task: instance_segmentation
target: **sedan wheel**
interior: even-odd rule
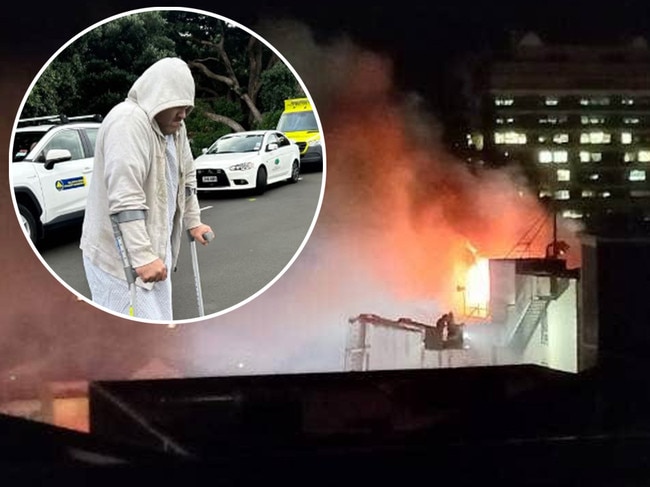
[[[267,173],[265,167],[261,166],[258,170],[256,178],[256,182],[255,193],[258,195],[262,195],[266,191],[267,183]]]
[[[300,175],[300,167],[298,161],[294,161],[293,163],[291,176],[289,180],[290,183],[295,183],[299,181]]]

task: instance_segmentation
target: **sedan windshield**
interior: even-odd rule
[[[233,135],[224,137],[220,139],[209,149],[208,154],[249,152],[255,152],[260,150],[262,146],[263,136],[264,135],[257,134],[253,135]]]

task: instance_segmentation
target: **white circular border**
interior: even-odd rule
[[[13,146],[17,125],[24,106],[31,92],[45,70],[64,49],[81,37],[96,28],[119,18],[150,11],[178,11],[189,12],[216,18],[235,26],[245,31],[256,38],[270,49],[280,58],[293,74],[309,100],[314,111],[321,136],[321,146],[323,154],[322,179],[319,200],[312,222],[302,242],[290,260],[276,276],[262,288],[252,295],[238,303],[215,313],[201,317],[189,319],[166,321],[145,319],[133,317],[111,310],[99,305],[78,292],[59,277],[46,262],[34,244],[21,228],[21,233],[43,265],[61,284],[77,297],[78,301],[87,303],[100,310],[120,318],[143,323],[162,324],[172,328],[180,324],[202,322],[228,313],[248,303],[268,290],[293,264],[302,252],[312,233],[321,210],[326,184],[326,154],[325,139],[319,114],[310,93],[302,79],[294,68],[278,50],[258,34],[248,28],[229,18],[203,10],[183,7],[149,7],[132,10],[111,16],[85,29],[68,41],[53,54],[38,72],[30,84],[16,114],[9,146],[9,183],[11,196],[18,223],[20,224],[20,216],[11,178]]]

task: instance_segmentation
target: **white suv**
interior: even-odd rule
[[[35,244],[45,236],[45,230],[57,225],[81,221],[84,215],[90,179],[93,168],[94,149],[98,130],[101,123],[101,115],[73,117],[57,116],[20,119],[14,133],[11,149],[10,179],[13,190],[14,204],[25,232]]]

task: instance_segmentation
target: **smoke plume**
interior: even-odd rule
[[[345,37],[318,44],[303,24],[273,22],[255,29],[283,54],[303,80],[313,98],[323,126],[326,151],[326,189],[318,221],[307,245],[292,267],[262,295],[240,308],[195,327],[193,350],[207,375],[212,366],[225,373],[261,373],[340,370],[344,360],[347,319],[360,313],[374,313],[395,318],[403,316],[430,322],[452,307],[458,298],[458,286],[477,257],[506,257],[536,220],[546,217],[534,194],[527,193],[523,178],[514,169],[474,172],[446,151],[441,142],[441,124],[422,108],[417,93],[402,93],[393,83],[393,64],[387,56],[360,48]],[[548,224],[528,250],[533,256],[542,256],[552,228]],[[215,346],[215,336],[228,348]]]
[[[4,237],[5,315],[0,332],[3,338],[1,376],[3,390],[22,380],[16,366],[29,363],[38,369],[28,373],[34,379],[127,379],[138,368],[159,357],[181,376],[342,370],[348,318],[361,313],[375,313],[389,317],[405,316],[429,322],[451,307],[458,293],[456,287],[477,254],[484,257],[504,257],[542,211],[533,195],[525,193],[518,174],[506,171],[474,173],[445,150],[441,142],[441,126],[431,114],[422,109],[418,94],[401,92],[393,83],[393,63],[388,56],[363,49],[345,37],[317,43],[306,26],[289,22],[275,22],[254,29],[282,53],[303,80],[315,102],[323,126],[327,164],[324,173],[327,181],[320,215],[310,239],[292,267],[261,296],[227,314],[198,323],[178,326],[173,331],[161,326],[138,326],[78,302],[46,271],[24,243],[8,194],[2,201]],[[26,83],[36,72],[32,66],[13,84],[2,84],[7,113],[15,114]],[[12,128],[6,119],[3,128],[7,134]]]

